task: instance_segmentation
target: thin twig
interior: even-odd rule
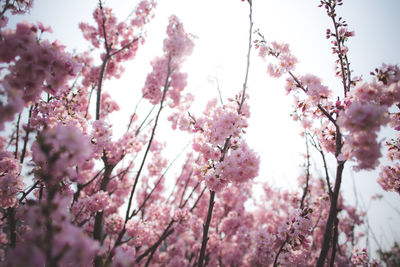
[[[135,136],[138,136],[144,124],[149,117],[151,113],[152,113],[155,108],[155,106],[152,106],[151,110],[148,113],[140,125],[137,129],[135,133]]]
[[[87,102],[86,112],[84,117],[85,117],[86,119],[89,114],[89,108],[91,100],[92,95],[95,87],[96,86],[92,85],[88,98],[88,104]]]
[[[119,49],[110,54],[110,58],[111,57],[130,47],[133,44],[138,41],[140,37],[134,39],[133,40]]]
[[[20,163],[22,164],[24,160],[26,152],[27,144],[29,140],[29,135],[31,130],[30,125],[32,113],[33,106],[31,106],[29,110],[28,121],[28,123],[26,127],[23,148],[21,154]]]
[[[193,169],[192,169],[185,182],[185,185],[181,193],[181,195],[178,206],[181,206],[184,196],[186,192],[187,187],[189,186],[189,182],[190,182],[193,171]]]
[[[310,157],[308,141],[308,137],[309,136],[305,135],[306,147],[306,152],[307,150],[306,157],[306,179],[305,183],[306,183],[304,188],[302,197],[300,203],[300,209],[303,209],[304,205],[304,201],[307,195],[308,191],[310,174]]]
[[[195,208],[196,208],[198,203],[204,194],[204,193],[207,188],[206,186],[205,186],[198,197],[194,204],[190,210],[191,213]]]
[[[127,129],[126,133],[127,132],[128,132],[130,128],[133,121],[135,114],[136,116],[137,109],[139,105],[143,99],[143,95],[139,100],[135,106],[133,114],[132,113]]]
[[[220,102],[223,107],[224,105],[222,95],[220,88],[219,82],[217,78],[214,78],[215,81],[217,85],[217,89],[219,97]]]
[[[75,192],[73,196],[73,200],[71,206],[72,207],[76,201],[77,201],[81,191],[83,189],[90,184],[104,171],[104,166],[94,177],[84,184],[80,184],[78,183],[77,187],[77,191]]]
[[[136,258],[136,262],[138,262],[146,256],[147,256],[151,251],[153,255],[154,253],[157,248],[162,242],[164,240],[171,234],[173,233],[174,229],[168,230],[172,225],[174,221],[172,219],[162,234],[159,239],[154,245],[149,248],[143,253]],[[199,201],[203,195],[204,191],[205,191],[206,187],[204,187],[201,193],[198,197],[193,206],[191,207],[190,212],[191,212],[196,208]],[[147,262],[148,265],[149,261],[149,259]],[[152,256],[151,254],[150,261]]]
[[[193,188],[189,195],[186,199],[182,205],[179,205],[179,208],[184,208],[188,201],[196,190],[197,188],[200,184],[200,182],[198,182]]]
[[[348,92],[350,88],[347,88],[345,72],[345,68],[342,55],[341,42],[340,38],[339,40],[338,26],[336,20],[336,14],[334,14],[330,16],[334,25],[335,35],[338,48],[338,57],[340,62],[342,77],[342,81],[344,92],[344,97],[346,97]]]
[[[22,202],[36,187],[39,183],[39,181],[36,181],[29,189],[28,191],[24,192],[20,199],[19,200],[19,204],[22,204]]]
[[[152,259],[152,258],[158,247],[161,243],[164,240],[171,234],[173,233],[174,229],[168,230],[170,226],[170,225],[169,225],[166,230],[168,232],[164,232],[162,238],[161,238],[158,240],[160,241],[153,245],[153,247],[151,251],[151,253],[146,262],[145,267],[149,266],[149,264]],[[171,225],[171,227],[174,221],[174,220],[171,221]]]
[[[288,237],[286,237],[286,238],[282,244],[281,245],[278,251],[278,252],[275,257],[273,267],[274,267],[278,266],[278,262],[279,264],[278,259],[280,254],[283,250],[283,248],[286,244],[288,240]]]
[[[329,114],[321,104],[318,104],[317,106],[324,115],[334,124],[337,129],[338,127],[338,126],[335,119]],[[307,89],[303,86],[299,79],[290,71],[288,71],[289,75],[293,78],[296,83],[296,86],[303,90],[306,94],[307,93]]]
[[[170,198],[171,198],[175,190],[175,189],[182,178],[184,173],[185,172],[188,165],[188,161],[187,159],[184,165],[183,164],[182,170],[180,174],[176,180],[174,185],[168,197],[165,202],[168,203]]]
[[[136,187],[147,157],[149,151],[154,137],[158,122],[159,117],[163,107],[163,105],[165,98],[169,85],[169,78],[171,74],[171,69],[170,65],[171,63],[171,56],[169,56],[168,61],[168,65],[167,74],[164,86],[163,94],[159,105],[159,109],[157,113],[154,125],[151,134],[147,147],[140,166],[136,176],[135,179],[133,186],[131,190],[130,195],[128,202],[128,205],[125,217],[125,225],[126,223],[130,217],[130,210],[132,203],[133,197]]]
[[[241,114],[242,107],[245,100],[246,91],[248,79],[250,64],[250,57],[252,45],[252,30],[253,26],[252,13],[252,1],[250,0],[248,1],[249,5],[249,21],[250,25],[249,30],[248,49],[247,58],[247,62],[245,75],[245,79],[243,84],[243,88],[241,101],[239,106],[238,113]]]
[[[134,210],[131,215],[130,218],[131,218],[140,212],[146,204],[155,190],[161,182],[170,168],[174,163],[181,155],[188,146],[191,143],[188,143],[178,154],[170,163],[161,175],[156,183],[150,192],[145,198],[143,202],[139,207],[137,211]]]
[[[324,168],[325,174],[325,178],[327,185],[328,189],[329,197],[331,197],[332,191],[328,169],[328,168],[324,151],[322,150],[321,145],[314,140],[313,135],[312,137],[309,133],[307,134],[311,137],[310,138],[311,143],[314,147],[320,154],[323,161]]]
[[[15,142],[16,140],[15,147],[14,158],[17,159],[18,157],[18,151],[19,137],[19,133],[20,123],[21,115],[22,113],[20,112],[18,116],[16,127],[16,133]]]

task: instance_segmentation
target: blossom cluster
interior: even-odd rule
[[[364,247],[361,251],[359,248],[355,248],[351,257],[351,263],[355,266],[359,267],[364,266],[379,267],[383,265],[378,262],[378,261],[374,259],[370,261],[367,250]]]
[[[331,48],[333,54],[337,55],[337,58],[335,62],[335,75],[342,79],[342,83],[346,88],[346,83],[352,83],[351,76],[351,71],[352,71],[349,67],[350,63],[347,55],[349,50],[346,44],[349,38],[355,35],[354,31],[349,30],[347,22],[341,17],[337,16],[336,9],[339,6],[343,5],[343,0],[321,0],[319,7],[324,7],[328,16],[332,19],[333,25],[333,29],[326,29],[326,38],[331,40],[332,47]]]
[[[256,40],[255,42],[257,50],[259,48],[259,57],[264,58],[267,56],[274,56],[277,60],[276,64],[270,63],[268,65],[267,71],[270,76],[277,78],[281,77],[283,73],[284,74],[290,71],[294,70],[295,65],[298,61],[296,57],[290,52],[289,45],[285,43],[279,43],[275,41],[268,43],[264,40]]]
[[[44,91],[54,96],[59,90],[65,86],[67,81],[75,75],[78,67],[69,54],[64,51],[64,47],[57,42],[50,43],[49,41],[40,39],[38,35],[50,30],[39,23],[37,26],[26,22],[17,24],[16,30],[0,29],[0,63],[8,65],[7,72],[2,71],[0,94],[5,97],[0,104],[0,129],[3,129],[5,122],[13,120],[15,114],[21,112],[24,107],[39,99],[43,91]]]
[[[196,132],[195,142],[193,148],[202,154],[205,166],[199,166],[204,174],[204,178],[208,187],[212,190],[218,192],[222,190],[229,182],[238,183],[243,183],[257,176],[259,168],[259,158],[253,150],[249,148],[246,142],[241,136],[247,126],[247,119],[249,114],[245,104],[242,113],[238,112],[240,104],[238,96],[236,103],[232,98],[230,103],[221,107],[217,106],[217,100],[215,99],[209,102],[202,118],[196,118],[192,117],[193,131]]]
[[[352,89],[346,101],[344,109],[340,113],[338,120],[338,125],[350,134],[345,135],[345,143],[343,147],[343,153],[346,158],[357,160],[357,169],[375,169],[379,164],[378,160],[381,156],[380,149],[380,144],[377,140],[377,135],[380,127],[386,125],[389,121],[388,110],[393,104],[397,104],[400,98],[400,88],[398,67],[394,66],[383,66],[381,72],[385,72],[388,76],[380,80],[375,79],[369,83],[359,83]]]
[[[83,135],[75,126],[66,126],[58,125],[56,128],[48,129],[37,136],[37,140],[32,144],[33,160],[38,167],[40,167],[37,171],[39,176],[44,179],[46,183],[53,184],[57,183],[63,180],[67,177],[74,177],[76,172],[72,167],[80,165],[92,156],[92,145],[88,137]]]
[[[99,250],[99,244],[87,236],[83,229],[70,223],[68,213],[68,207],[71,203],[71,199],[66,192],[58,192],[52,199],[48,199],[47,202],[31,201],[18,211],[18,219],[23,223],[18,230],[24,237],[15,248],[9,249],[6,264],[8,266],[31,266],[36,264],[42,266],[50,262],[57,262],[57,266],[70,266],[70,264],[82,265],[90,265],[94,256]],[[49,234],[53,235],[52,239],[49,239]]]
[[[126,23],[125,21],[119,22],[117,18],[113,13],[111,8],[101,6],[101,4],[94,10],[93,17],[96,23],[96,27],[92,26],[87,23],[80,23],[79,26],[82,31],[84,36],[94,47],[99,48],[103,44],[108,56],[115,54],[113,61],[109,63],[107,72],[111,75],[115,75],[119,71],[121,67],[118,63],[124,60],[132,59],[136,54],[138,47],[138,39],[144,25],[148,23],[153,16],[153,10],[156,6],[155,1],[142,0],[137,6],[134,11],[135,16],[131,18],[130,23]]]
[[[255,262],[261,266],[269,266],[272,264],[280,264],[285,266],[293,264],[306,263],[305,250],[309,249],[310,242],[309,238],[312,233],[312,220],[311,216],[312,210],[307,208],[307,209],[295,211],[295,214],[289,217],[287,222],[277,227],[275,233],[272,227],[264,227],[259,229],[255,238]]]
[[[0,138],[0,199],[1,207],[6,208],[12,207],[17,204],[17,197],[18,193],[22,192],[24,188],[23,177],[20,173],[21,173],[21,165],[11,152],[7,151],[5,148],[7,142],[5,138]]]
[[[182,24],[176,16],[171,16],[169,19],[169,24],[167,28],[167,37],[164,41],[163,52],[164,50],[164,55],[160,57],[156,57],[151,63],[153,68],[152,72],[148,74],[143,89],[142,88],[143,97],[149,100],[154,105],[159,103],[165,94],[173,101],[172,106],[177,106],[180,102],[180,96],[182,91],[186,86],[187,74],[180,72],[180,67],[187,56],[191,54],[194,46],[192,35],[185,32]]]
[[[399,163],[400,155],[400,137],[398,133],[396,138],[387,141],[386,146],[388,150],[387,157],[391,165],[383,166],[381,168],[381,173],[380,171],[378,182],[385,191],[391,191],[400,193],[400,167]],[[391,120],[390,125],[397,131],[399,131],[400,113],[391,114]]]

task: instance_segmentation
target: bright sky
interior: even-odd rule
[[[140,48],[138,55],[134,62],[126,66],[126,74],[121,80],[106,83],[105,87],[121,106],[120,117],[124,118],[134,107],[140,96],[146,75],[150,70],[149,62],[155,56],[160,55],[168,18],[172,14],[176,14],[184,24],[186,31],[197,35],[195,50],[193,56],[188,59],[184,69],[189,75],[189,90],[195,93],[197,97],[193,108],[199,115],[207,99],[218,96],[216,84],[210,81],[217,79],[224,99],[232,97],[241,89],[244,78],[248,35],[248,5],[238,0],[160,0],[155,18],[148,28],[148,36],[145,46]],[[252,50],[249,89],[252,116],[247,135],[248,142],[261,156],[260,180],[267,179],[277,186],[296,189],[300,163],[304,162],[300,154],[305,152],[304,140],[299,136],[299,128],[290,118],[292,98],[285,95],[283,87],[284,80],[277,81],[267,76],[265,63]],[[325,30],[332,25],[323,8],[317,8],[319,0],[253,0],[254,29],[259,28],[268,40],[277,40],[289,43],[292,51],[299,60],[297,71],[301,74],[312,73],[322,78],[323,83],[333,89],[340,88],[340,84],[333,74],[334,58],[330,51],[330,43],[325,38]],[[356,77],[362,75],[368,81],[370,71],[384,62],[393,64],[400,63],[400,43],[398,27],[400,23],[400,0],[344,0],[344,6],[338,9],[338,13],[349,23],[349,28],[355,31],[356,36],[348,42],[350,63]],[[74,48],[82,52],[89,45],[83,38],[78,28],[78,23],[82,21],[93,23],[92,12],[98,0],[36,0],[30,16],[22,18],[33,22],[40,21],[53,28],[55,33],[46,37],[61,40],[71,52]],[[371,204],[370,211],[370,224],[385,247],[394,240],[400,241],[400,233],[396,228],[400,223],[400,218],[383,202]],[[361,199],[368,205],[370,195],[383,192],[376,182],[377,172],[369,173],[354,173],[354,180]],[[138,1],[108,0],[105,5],[115,7],[115,13],[123,19],[127,16]],[[342,190],[349,202],[354,201],[352,175],[347,164]],[[384,193],[386,200],[398,207],[400,200],[398,194]],[[127,122],[120,120],[113,120],[116,129],[123,129]],[[23,20],[19,17],[12,20],[10,24]],[[184,142],[179,142],[178,148],[184,147]]]

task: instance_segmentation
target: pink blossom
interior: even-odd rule
[[[234,183],[242,183],[254,178],[258,175],[259,165],[259,159],[255,152],[249,148],[247,144],[243,140],[238,148],[233,150],[226,156],[224,161],[220,163],[222,167],[218,168],[217,166],[217,173],[230,181]]]
[[[288,44],[282,43],[278,43],[274,41],[270,43],[263,42],[257,47],[260,49],[259,54],[260,57],[265,58],[266,55],[273,55],[276,59],[276,64],[269,63],[267,69],[268,74],[272,77],[279,78],[283,74],[294,70],[297,63],[297,58],[291,54]]]
[[[355,167],[356,170],[367,169],[373,169],[377,167],[379,163],[378,160],[381,156],[380,147],[380,143],[376,142],[377,137],[376,133],[358,132],[351,135],[346,136],[345,142],[342,149],[342,152],[347,159],[357,160],[357,164]]]
[[[119,105],[114,101],[112,100],[110,95],[107,93],[103,93],[101,100],[101,111],[100,118],[104,119],[105,118],[111,113],[120,109]]]
[[[86,200],[85,208],[89,210],[92,213],[105,210],[110,204],[110,198],[107,192],[101,190],[88,197],[87,202]]]
[[[164,40],[164,45],[163,49],[168,55],[174,59],[179,60],[177,59],[183,58],[191,54],[194,46],[192,39],[193,39],[193,35],[188,35],[184,30],[183,25],[177,17],[173,15],[169,17],[169,24],[167,30],[168,38]]]
[[[147,99],[153,104],[157,104],[161,100],[162,96],[162,88],[164,85],[167,74],[167,66],[168,62],[166,58],[155,58],[152,62],[153,69],[152,73],[148,74],[146,80],[145,85],[142,91],[143,93],[143,97]]]
[[[377,105],[373,103],[362,103],[357,101],[350,104],[350,106],[343,112],[339,118],[338,122],[342,128],[351,132],[362,131],[375,131],[379,130],[380,126],[385,124],[389,121],[386,112],[388,107]]]
[[[135,266],[135,253],[136,255],[135,249],[130,246],[126,245],[123,245],[116,248],[115,254],[113,258],[112,265],[110,266],[115,267],[126,267]]]
[[[378,160],[381,156],[380,149],[380,144],[376,141],[377,137],[377,132],[382,124],[383,126],[389,121],[386,112],[388,107],[379,105],[372,103],[364,103],[356,101],[351,103],[345,111],[340,114],[338,121],[339,126],[348,131],[352,134],[345,136],[345,143],[342,150],[345,156],[350,159],[354,159],[358,161],[357,169],[374,169],[378,164]]]
[[[149,100],[154,105],[160,102],[163,94],[162,92],[168,89],[163,87],[170,86],[168,95],[173,101],[172,106],[177,106],[180,101],[180,95],[182,91],[186,86],[187,74],[179,72],[180,65],[187,56],[192,52],[194,45],[192,40],[193,36],[185,32],[182,24],[176,16],[171,16],[169,19],[169,24],[167,28],[167,33],[168,37],[164,40],[164,56],[155,58],[152,62],[153,71],[147,76],[144,88],[142,89],[143,97]],[[167,83],[166,78],[171,78],[171,82]]]
[[[111,125],[107,124],[105,121],[101,120],[97,120],[93,122],[93,127],[92,134],[93,138],[92,141],[95,145],[96,149],[96,153],[101,154],[103,151],[104,147],[106,147],[111,141],[111,137],[112,133],[111,129]]]
[[[78,129],[72,126],[64,126],[60,125],[55,128],[48,129],[42,133],[32,145],[33,159],[37,166],[40,166],[42,175],[46,182],[53,183],[59,179],[64,179],[66,175],[73,177],[75,176],[74,172],[71,167],[79,165],[88,159],[92,154],[92,147],[88,137],[83,135]]]
[[[0,183],[0,202],[2,207],[5,208],[11,207],[15,205],[18,201],[16,197],[17,197],[18,193],[22,192],[23,189],[25,185],[23,182],[23,177],[18,175],[17,176],[10,174],[6,173],[2,175],[1,174]]]
[[[135,222],[131,221],[130,220],[126,226],[128,236],[132,237],[134,243],[136,247],[140,246],[144,243],[146,242],[149,237],[150,231],[149,227],[143,222],[139,221]]]
[[[70,224],[66,223],[62,228],[60,232],[54,237],[54,255],[58,255],[62,250],[65,250],[61,259],[59,263],[60,266],[83,265],[88,265],[92,263],[95,256],[100,247],[98,242],[94,240],[89,237],[79,228]]]
[[[369,261],[366,249],[365,248],[360,251],[360,250],[361,249],[358,248],[354,249],[351,259],[351,262],[356,266],[363,266],[368,265],[368,261]]]
[[[322,85],[320,79],[313,75],[309,74],[300,78],[301,82],[302,82],[303,86],[305,86],[307,91],[307,95],[309,95],[310,99],[313,104],[319,104],[321,100],[322,99],[326,99],[330,97],[331,96],[331,92],[328,88],[328,87]]]
[[[385,191],[388,191],[399,192],[400,188],[400,166],[398,163],[391,166],[382,166],[379,176],[378,182]]]
[[[0,102],[0,129],[2,129],[4,122],[12,120],[15,113],[21,112],[24,106],[28,105],[30,101],[38,101],[43,90],[53,95],[55,95],[76,72],[78,66],[64,50],[64,47],[55,42],[51,43],[46,40],[42,41],[37,41],[37,27],[26,22],[17,24],[17,29],[14,31],[8,30],[0,33],[2,40],[0,43],[0,62],[8,64],[8,72],[2,79],[3,86],[0,90],[0,94],[5,95],[7,102],[5,103]],[[41,23],[40,28],[46,29]]]

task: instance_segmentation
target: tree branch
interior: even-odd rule
[[[160,114],[163,107],[163,105],[169,85],[169,78],[171,74],[171,69],[170,65],[171,61],[171,56],[169,56],[168,61],[168,65],[167,74],[164,86],[163,94],[160,102],[159,109],[156,116],[155,121],[149,141],[139,169],[135,178],[134,184],[131,190],[129,199],[128,204],[128,206],[125,217],[125,224],[131,216],[130,215],[130,211],[132,203],[133,197],[138,181],[149,151],[155,134],[155,131],[157,127]]]
[[[281,245],[278,251],[278,252],[275,257],[273,267],[274,267],[278,266],[278,262],[279,264],[278,259],[280,254],[283,250],[283,248],[287,242],[288,241],[288,237],[286,237],[286,238],[282,244]]]
[[[29,140],[29,134],[31,130],[30,128],[30,124],[32,112],[33,106],[31,106],[29,110],[28,121],[28,123],[26,127],[25,133],[24,142],[21,154],[20,163],[22,164],[24,160],[26,152],[27,144]]]
[[[203,235],[202,244],[199,257],[198,263],[198,267],[203,267],[203,263],[206,249],[208,238],[208,232],[212,216],[213,209],[215,202],[214,200],[215,196],[215,192],[211,190],[210,191],[210,196],[208,212],[207,216],[206,223],[207,224],[203,225]]]
[[[304,188],[302,197],[300,203],[300,209],[303,209],[304,205],[304,201],[308,192],[309,183],[310,173],[310,155],[309,150],[308,139],[307,135],[305,135],[306,147],[306,152],[307,150],[306,157],[306,184]]]
[[[23,113],[19,113],[16,126],[16,134],[15,141],[16,139],[15,147],[14,158],[17,159],[18,157],[18,152],[19,136],[20,123],[21,115]]]

